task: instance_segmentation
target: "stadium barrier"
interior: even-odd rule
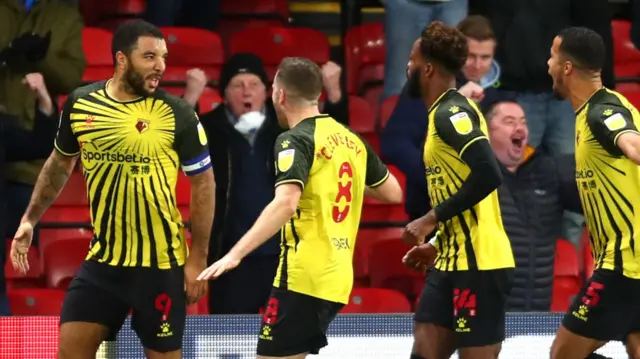
[[[343,314],[338,316],[331,326],[329,332],[329,345],[313,358],[326,359],[359,359],[370,358],[405,359],[409,357],[412,341],[412,320],[410,314],[368,315]],[[183,358],[212,359],[244,359],[255,358],[255,350],[260,321],[260,317],[256,315],[240,316],[192,316],[188,318],[184,341]],[[0,319],[0,359],[54,359],[56,352],[58,317],[8,317]],[[554,334],[563,318],[561,313],[510,313],[507,317],[507,336],[500,358],[536,359],[547,358]],[[116,342],[103,345],[97,358],[104,359],[144,359],[142,348],[135,334],[132,330],[128,319],[119,334]],[[615,359],[627,358],[625,349],[620,342],[613,342],[600,349],[599,353]],[[157,328],[159,335],[167,335],[172,329]],[[471,330],[481,330],[481,328],[467,328]]]

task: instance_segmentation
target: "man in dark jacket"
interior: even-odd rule
[[[21,128],[18,117],[8,115],[0,107],[0,232],[2,240],[0,240],[0,316],[10,315],[8,300],[6,294],[6,287],[4,269],[6,258],[6,243],[4,239],[6,214],[6,201],[5,184],[7,171],[5,164],[10,162],[35,160],[45,158],[53,151],[53,145],[57,124],[55,117],[55,104],[49,96],[43,81],[36,81],[33,89],[38,99],[38,105],[35,112],[34,126],[32,131],[27,131]]]
[[[211,112],[201,116],[201,122],[207,133],[216,182],[216,211],[209,251],[209,265],[228,252],[251,227],[261,212],[274,197],[275,163],[273,151],[276,138],[282,131],[277,122],[274,108],[267,91],[269,81],[261,58],[251,54],[235,54],[225,64],[221,72],[220,91],[224,98],[224,103]],[[210,313],[215,314],[255,314],[265,305],[271,290],[280,252],[278,234],[243,260],[236,270],[210,283]],[[339,120],[344,120],[348,113],[346,102],[339,86],[341,68],[330,62],[322,67],[327,100],[324,111]]]
[[[498,190],[503,225],[510,239],[516,264],[512,288],[508,303],[508,311],[548,311],[551,307],[556,240],[562,236],[562,215],[565,210],[579,213],[581,208],[575,177],[575,160],[573,155],[549,156],[528,146],[528,130],[524,112],[521,106],[514,102],[498,102],[486,113],[492,149],[498,160],[503,174],[503,183]]]
[[[430,208],[428,201],[423,200],[428,197],[426,178],[424,174],[424,166],[422,153],[427,130],[428,113],[422,100],[408,97],[406,84],[385,128],[381,140],[381,151],[384,159],[398,167],[407,178],[406,189],[405,212],[413,219],[418,218],[427,213]],[[468,39],[469,51],[469,56],[461,74],[457,77],[457,87],[464,96],[478,101],[481,108],[485,107],[498,100],[498,92],[496,88],[499,84],[500,67],[493,59],[493,55],[496,44],[492,29],[487,20],[480,16],[469,16],[459,23],[458,28]]]

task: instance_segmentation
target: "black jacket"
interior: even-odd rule
[[[607,50],[607,58],[602,72],[603,84],[608,87],[614,86],[613,67],[613,44],[608,1],[604,0],[481,0],[475,7],[477,12],[490,20],[497,40],[496,59],[501,66],[501,89],[522,92],[548,92],[552,90],[552,78],[548,75],[547,62],[553,39],[562,29],[572,26],[583,26],[594,30],[603,37]]]
[[[513,173],[502,167],[503,183],[498,190],[500,205],[504,227],[510,239],[516,263],[512,289],[508,302],[508,311],[548,311],[551,307],[556,240],[561,236],[563,212],[567,210],[580,213],[580,201],[575,180],[575,161],[573,155],[569,155],[555,158],[539,153],[534,153]]]
[[[201,116],[200,120],[208,137],[209,148],[216,182],[216,205],[214,222],[211,234],[209,257],[209,261],[213,262],[223,255],[223,236],[228,213],[230,196],[232,191],[234,170],[232,162],[230,141],[237,137],[230,135],[232,131],[236,131],[227,116],[225,105],[221,105],[212,111]],[[262,148],[257,151],[266,151],[269,157],[265,163],[264,172],[275,184],[275,159],[273,150],[277,136],[284,131],[278,124],[273,104],[269,98],[266,102],[266,119],[257,136],[266,136],[266,141],[259,141],[270,144],[268,148]],[[344,99],[337,103],[325,103],[324,112],[341,122],[345,123],[348,115],[347,101]]]
[[[6,171],[5,164],[8,162],[35,160],[45,158],[50,154],[53,148],[54,139],[57,127],[57,122],[53,116],[48,116],[37,110],[33,130],[31,131],[26,130],[21,127],[17,118],[9,115],[0,114],[0,233],[4,235],[5,231],[4,225],[5,215],[5,193]]]

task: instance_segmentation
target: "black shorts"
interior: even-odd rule
[[[115,267],[89,260],[83,263],[68,287],[61,314],[60,323],[73,322],[85,322],[96,323],[106,326],[110,331],[108,340],[114,340],[130,311],[133,310],[131,326],[140,339],[143,346],[148,349],[159,352],[169,352],[181,349],[186,317],[186,296],[184,290],[184,267],[169,269]]]
[[[562,325],[570,331],[581,336],[601,341],[624,340],[628,333],[640,332],[640,280],[626,277],[619,273],[609,270],[597,269],[578,294],[563,319]]]
[[[431,268],[428,274],[425,285],[414,318],[414,322],[434,324],[455,331],[459,347],[475,347],[486,346],[501,343],[505,338],[505,323],[506,301],[510,292],[513,268],[481,271],[465,271],[449,272]]]
[[[318,354],[320,349],[328,345],[326,333],[330,324],[345,304],[323,300],[318,298],[299,293],[277,288],[273,289],[265,311],[257,345],[257,354],[261,356],[278,357],[291,356],[304,353]]]

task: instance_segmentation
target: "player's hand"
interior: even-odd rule
[[[24,222],[18,227],[11,245],[10,254],[11,261],[14,268],[19,274],[26,274],[29,269],[28,256],[28,252],[32,241],[33,233],[33,225],[28,222]]]
[[[222,258],[203,271],[197,278],[200,281],[205,281],[211,279],[216,279],[222,275],[222,274],[235,268],[239,265],[240,259],[234,257],[234,256],[227,254]]]
[[[206,268],[206,256],[204,258],[190,254],[185,265],[185,290],[187,297],[187,303],[188,305],[196,303],[199,299],[205,295],[207,291],[207,283],[202,281],[197,280],[198,275]]]
[[[436,227],[437,223],[434,212],[431,211],[424,216],[410,222],[405,228],[402,238],[405,243],[413,245],[419,245],[424,243],[425,237],[431,233]]]
[[[437,255],[437,251],[435,247],[429,243],[427,243],[417,246],[415,246],[406,253],[402,260],[403,264],[408,267],[412,269],[421,273],[424,273],[428,268],[432,266],[434,262]]]
[[[481,102],[484,97],[484,89],[476,83],[469,81],[457,91],[464,96],[473,100],[476,102]]]

